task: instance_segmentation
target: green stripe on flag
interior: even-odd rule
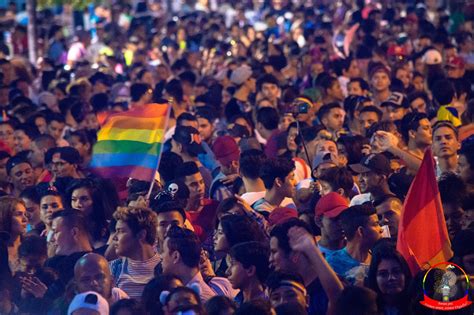
[[[97,142],[94,146],[93,152],[94,154],[113,153],[141,153],[155,155],[159,155],[162,145],[161,143],[146,143],[134,141],[120,140],[121,141],[106,140]]]

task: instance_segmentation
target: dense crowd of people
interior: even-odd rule
[[[206,315],[440,314],[422,305],[424,271],[414,275],[396,246],[405,199],[427,149],[432,149],[444,217],[454,256],[450,260],[474,276],[474,13],[465,1],[398,1],[251,1],[241,2],[209,1],[148,1],[112,1],[112,5],[91,5],[79,12],[69,5],[38,11],[38,62],[28,62],[27,14],[13,3],[0,10],[0,112],[0,314],[195,314]],[[172,109],[163,142],[159,167],[149,196],[150,183],[132,178],[100,178],[90,166],[98,131],[111,113],[168,103]],[[473,314],[472,306],[451,313]]]

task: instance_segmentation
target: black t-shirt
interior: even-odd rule
[[[74,267],[76,263],[81,257],[87,253],[87,250],[82,252],[77,252],[67,256],[63,255],[57,255],[50,258],[45,262],[45,267],[51,268],[57,272],[60,281],[65,285],[73,278],[74,274]]]
[[[411,175],[407,174],[407,169],[408,168],[404,167],[399,170],[399,172],[393,174],[389,177],[388,182],[390,191],[394,193],[399,199],[404,200],[408,192],[409,188],[411,184],[414,179],[414,175]]]
[[[327,313],[329,300],[320,282],[319,278],[316,279],[310,284],[306,287],[309,298],[310,299],[309,304],[308,314],[315,315],[324,315]]]

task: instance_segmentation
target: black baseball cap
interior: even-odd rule
[[[187,200],[189,197],[190,193],[189,189],[183,180],[177,179],[171,181],[166,185],[165,190],[171,194],[173,199],[183,199]]]
[[[190,154],[197,155],[205,152],[204,148],[202,147],[200,135],[198,130],[192,127],[188,126],[177,126],[175,130],[175,134],[173,135],[172,139],[179,143],[183,145]]]
[[[380,107],[390,106],[400,108],[409,108],[409,103],[407,98],[403,93],[397,92],[393,92],[387,100],[381,103]]]
[[[10,173],[14,167],[20,164],[25,163],[31,165],[30,161],[24,156],[23,156],[19,154],[17,155],[12,157],[7,160],[6,166],[7,174],[11,174]]]
[[[392,171],[389,159],[385,155],[381,154],[370,154],[370,155],[363,157],[360,163],[350,165],[350,167],[354,172],[359,173],[365,173],[371,171],[376,172],[374,173],[385,175],[389,175]]]

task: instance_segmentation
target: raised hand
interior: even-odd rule
[[[199,266],[201,273],[206,277],[215,277],[216,275],[210,261],[208,252],[204,250],[201,251]]]
[[[372,149],[370,144],[364,144],[361,151],[364,156],[367,156],[371,154],[371,149]]]
[[[375,135],[378,141],[379,148],[384,151],[388,151],[390,149],[398,146],[399,142],[398,138],[396,136],[389,132],[378,130]]]
[[[40,281],[37,277],[32,276],[30,277],[22,277],[20,278],[22,286],[22,289],[31,294],[36,298],[42,298],[45,294],[48,288],[44,283]]]
[[[224,177],[221,181],[224,185],[228,185],[233,183],[239,176],[238,174],[230,174],[232,175],[228,175]]]
[[[253,210],[251,206],[243,199],[238,195],[236,194],[234,195],[237,200],[238,204],[240,204],[245,210],[249,212],[253,212]]]
[[[292,227],[288,232],[289,242],[290,246],[294,251],[298,251],[304,253],[308,253],[309,251],[313,251],[317,249],[317,246],[314,238],[307,230],[302,227]]]

